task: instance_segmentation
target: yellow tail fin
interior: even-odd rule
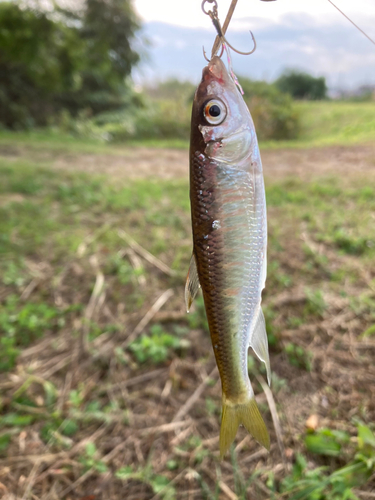
[[[254,397],[242,403],[238,404],[232,404],[229,400],[223,401],[222,419],[221,423],[220,438],[220,459],[222,459],[224,455],[234,440],[239,426],[242,423],[249,433],[262,445],[269,451],[270,443],[268,432],[255,400]]]

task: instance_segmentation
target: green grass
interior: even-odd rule
[[[88,138],[53,129],[39,129],[27,131],[14,131],[0,130],[0,148],[5,148],[6,151],[11,151],[12,148],[26,148],[36,152],[42,149],[52,153],[65,153],[76,154],[80,153],[93,154],[109,154],[111,155],[126,154],[129,147],[148,147],[159,148],[182,149],[188,148],[188,140],[178,139],[154,139],[132,140],[124,142],[109,143],[102,139],[98,138]]]
[[[284,141],[264,141],[260,143],[261,149],[294,148],[305,148],[340,145],[353,145],[375,141],[375,102],[308,101],[304,102],[296,102],[295,106],[300,114],[301,130],[298,139]],[[56,129],[48,130],[34,130],[27,132],[13,132],[0,130],[0,147],[25,147],[37,152],[41,148],[52,152],[89,153],[118,155],[126,153],[125,147],[145,147],[187,149],[189,145],[188,139],[162,139],[158,138],[134,140],[109,144],[99,138],[88,138],[76,136]]]
[[[264,149],[277,149],[278,147],[295,148],[305,148],[340,145],[347,145],[362,144],[367,142],[374,143],[375,139],[375,102],[352,102],[330,101],[308,101],[304,102],[297,102],[296,107],[300,114],[301,124],[301,130],[298,139],[287,141],[266,141],[260,145]]]
[[[91,479],[109,474],[114,485],[118,481],[121,492],[129,488],[167,499],[178,498],[187,483],[172,480],[189,473],[193,487],[200,488],[202,498],[217,499],[222,495],[217,479],[222,479],[242,499],[255,494],[260,480],[270,499],[280,497],[310,500],[356,499],[354,486],[364,487],[374,468],[375,445],[371,423],[372,397],[364,383],[356,393],[355,380],[366,380],[370,357],[366,349],[359,349],[356,358],[349,353],[349,332],[352,350],[374,338],[375,283],[371,272],[375,256],[373,217],[375,210],[375,176],[344,178],[332,175],[305,181],[294,178],[267,181],[269,240],[267,284],[263,300],[273,368],[272,384],[288,446],[295,452],[292,471],[288,474],[282,467],[271,471],[265,460],[253,475],[241,462],[258,449],[251,439],[220,470],[216,458],[221,404],[219,384],[206,382],[204,392],[189,411],[193,431],[161,432],[158,426],[168,424],[214,367],[202,295],[198,296],[189,315],[183,313],[183,288],[191,252],[191,234],[188,189],[188,180],[114,180],[52,168],[51,160],[36,161],[26,150],[17,161],[0,158],[0,367],[6,393],[0,401],[0,457],[18,455],[22,435],[39,437],[45,453],[72,452],[72,461],[62,465],[47,487],[66,473],[70,483],[88,472]],[[306,386],[328,426],[308,434],[294,432],[304,426],[304,404],[286,419],[283,410],[305,396]],[[125,349],[123,344],[163,291],[173,287],[174,295]],[[120,228],[176,272],[170,277],[141,256],[134,260],[134,249],[121,237]],[[265,374],[260,362],[249,352],[250,376],[258,393],[256,376]],[[80,367],[73,364],[82,332],[86,332],[88,347]],[[42,349],[24,361],[22,354],[41,340],[47,339],[48,358]],[[153,370],[161,370],[151,381],[127,387],[126,382]],[[101,272],[104,280],[102,289],[95,292],[98,306],[91,317],[87,311]],[[80,140],[63,148],[63,154],[79,151]],[[350,358],[350,376],[342,382],[334,375],[347,373],[347,354]],[[272,420],[264,403],[261,408],[272,434]],[[343,390],[355,393],[355,406],[341,394]],[[49,375],[65,356],[73,361]],[[324,354],[330,341],[333,347],[323,372]],[[127,443],[112,459],[111,450],[120,442]],[[322,388],[321,373],[329,374],[329,384]],[[102,440],[93,441],[91,437],[105,429]],[[25,465],[24,477],[32,472],[34,464]],[[38,144],[42,152],[47,139],[45,135]],[[85,496],[87,490],[77,490],[77,495]],[[300,389],[297,382],[309,379]],[[108,351],[100,349],[110,340]],[[132,441],[133,432],[139,441]]]

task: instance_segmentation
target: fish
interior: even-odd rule
[[[222,411],[219,446],[221,460],[236,437],[238,427],[242,424],[259,443],[269,450],[270,442],[268,431],[257,406],[248,373],[248,350],[250,346],[266,367],[269,384],[271,373],[265,321],[261,306],[261,294],[265,286],[267,263],[267,225],[266,202],[262,166],[256,133],[252,118],[244,100],[226,66],[218,56],[214,56],[203,70],[202,79],[195,93],[192,110],[190,148],[190,197],[193,241],[193,250],[185,288],[185,300],[188,313],[200,287],[202,290],[212,344],[220,376],[222,388]]]

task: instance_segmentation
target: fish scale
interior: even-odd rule
[[[248,374],[247,360],[249,345],[266,365],[268,379],[270,375],[267,339],[261,307],[261,293],[265,283],[267,231],[265,198],[261,163],[254,126],[249,112],[231,77],[220,59],[215,56],[203,71],[202,81],[195,94],[192,113],[190,152],[190,192],[193,238],[193,252],[185,290],[185,296],[188,311],[200,285],[202,289],[212,344],[222,384],[223,408],[220,436],[220,453],[222,457],[234,439],[239,425],[243,424],[254,437],[268,449],[269,439],[265,425],[257,407]],[[210,116],[211,102],[213,111]]]

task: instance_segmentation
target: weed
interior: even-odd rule
[[[337,247],[343,251],[348,254],[357,255],[361,255],[365,253],[371,247],[371,243],[369,239],[364,237],[356,237],[350,234],[343,228],[338,228],[333,234],[333,242]]]
[[[314,290],[306,289],[305,291],[306,299],[306,303],[304,309],[304,313],[307,315],[312,315],[322,317],[327,306],[326,305],[322,292],[319,290]]]
[[[156,324],[150,328],[150,335],[143,335],[129,345],[129,348],[132,352],[139,363],[143,363],[150,360],[152,363],[157,364],[165,362],[170,355],[171,349],[177,349],[186,348],[189,344],[185,341],[169,334],[163,330],[162,325]]]
[[[372,325],[363,332],[362,336],[363,338],[370,337],[375,335],[375,325]]]
[[[42,440],[46,443],[54,443],[58,445],[62,445],[64,447],[71,447],[71,441],[70,437],[74,436],[79,429],[78,423],[71,419],[67,419],[63,420],[58,417],[54,417],[48,422],[44,424],[40,431],[40,436]]]
[[[293,500],[359,500],[351,488],[365,484],[375,469],[375,436],[367,426],[358,425],[358,445],[352,460],[348,464],[327,475],[327,467],[321,467],[313,469],[309,468],[306,460],[301,454],[297,455],[292,474],[284,479],[281,484],[280,492],[284,494],[288,493],[288,499]],[[349,435],[344,432],[322,429],[310,437],[310,441],[307,441],[312,451],[319,454],[338,456],[342,456],[342,446],[349,442]]]
[[[8,447],[11,441],[12,434],[6,433],[0,435],[0,455],[7,450]]]
[[[93,469],[100,473],[107,472],[108,468],[106,464],[99,458],[99,455],[95,445],[93,442],[88,442],[85,449],[85,453],[79,460],[83,466],[85,471],[88,471],[89,469]]]
[[[267,273],[268,271],[268,275],[267,279],[272,283],[273,279],[276,283],[276,284],[280,285],[284,288],[288,288],[288,287],[292,286],[292,278],[287,274],[281,271],[280,266],[280,264],[275,260],[273,260],[268,266]]]
[[[121,285],[126,285],[131,283],[135,284],[135,278],[143,274],[144,270],[143,268],[137,269],[139,270],[134,270],[129,261],[126,260],[118,253],[111,257],[106,267],[106,272],[109,274],[113,274],[117,276],[119,281]]]
[[[16,413],[7,413],[7,414],[1,417],[0,418],[0,428],[4,426],[9,427],[21,427],[30,425],[36,418],[34,415],[20,415]]]
[[[289,316],[287,320],[288,324],[289,327],[293,329],[295,328],[299,328],[300,326],[304,324],[304,319],[300,317],[290,316]]]
[[[5,268],[2,274],[2,280],[4,284],[8,286],[13,285],[17,287],[22,287],[25,283],[27,279],[27,273],[23,264],[24,263],[17,263],[13,261],[5,263]]]
[[[299,368],[301,368],[307,371],[311,371],[312,353],[309,351],[307,351],[302,347],[293,343],[287,343],[285,346],[285,352],[288,358],[290,364]]]
[[[339,456],[342,450],[343,445],[347,445],[350,441],[350,437],[348,433],[343,431],[332,430],[327,428],[323,428],[313,433],[308,434],[305,438],[305,446],[310,452],[320,454],[320,455],[335,456],[335,457]]]
[[[136,480],[143,482],[149,485],[155,495],[157,495],[164,500],[173,500],[176,496],[174,485],[170,484],[170,480],[165,476],[153,473],[150,462],[145,467],[134,471],[132,466],[122,467],[116,471],[115,476],[123,481]]]
[[[34,340],[42,336],[46,330],[57,329],[63,326],[63,314],[60,310],[45,303],[35,303],[29,302],[23,305],[15,295],[11,295],[6,298],[5,304],[0,314],[0,329],[3,333],[0,343],[0,371],[6,371],[10,369],[14,366],[20,347],[29,345]]]

